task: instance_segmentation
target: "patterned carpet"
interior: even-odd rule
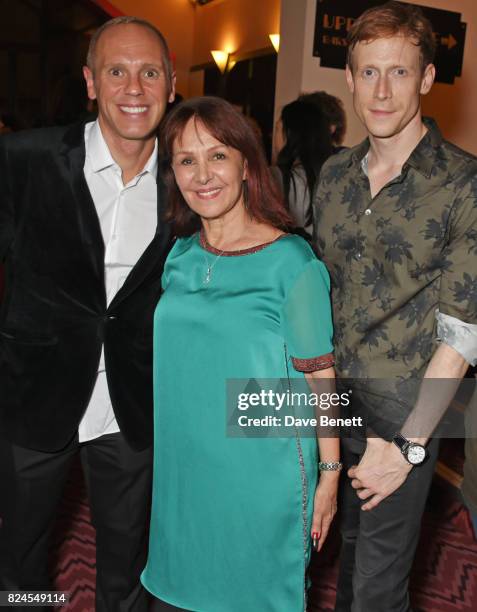
[[[448,487],[437,480],[433,486],[422,525],[421,535],[411,576],[411,599],[414,612],[475,612],[477,597],[477,544],[473,538],[472,528],[468,514],[459,501],[448,499]],[[335,529],[322,557],[315,556],[312,561],[311,574],[312,578],[309,611],[314,612],[332,611],[335,599],[337,571],[339,552],[339,537]]]
[[[412,573],[411,588],[413,608],[417,612],[474,612],[477,599],[477,544],[473,538],[471,525],[468,514],[459,501],[454,488],[437,476],[434,482],[424,518],[418,550]],[[80,470],[77,466],[71,474],[58,520],[55,537],[52,547],[52,568],[56,589],[69,591],[71,595],[70,603],[62,609],[71,612],[90,612],[94,610],[95,548],[95,534],[89,520],[89,511]],[[312,583],[309,604],[309,612],[323,612],[333,610],[336,588],[337,565],[339,553],[339,536],[335,527],[322,554],[313,556],[311,571]]]
[[[92,612],[94,608],[95,560],[95,531],[90,521],[90,516],[85,487],[79,463],[74,468],[68,481],[62,504],[60,510],[50,553],[51,572],[56,590],[70,592],[70,603],[61,609],[70,612]]]

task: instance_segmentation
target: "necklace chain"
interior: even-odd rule
[[[203,284],[207,285],[210,283],[212,276],[212,271],[214,267],[218,261],[225,251],[225,249],[220,251],[210,263],[208,257],[207,257],[205,248],[208,244],[204,235],[202,233],[200,237],[204,245],[202,245],[204,249],[202,252],[204,257],[206,267],[206,271],[205,275],[203,279]]]
[[[210,263],[204,251],[203,253],[204,257],[207,269],[206,268],[206,273],[204,279],[203,278],[203,283],[207,285],[211,282],[212,271],[217,262],[224,252],[224,250],[223,250],[217,255],[216,255],[215,259]]]

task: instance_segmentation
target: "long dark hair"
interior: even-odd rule
[[[245,117],[226,101],[215,97],[200,97],[187,100],[181,103],[172,110],[161,127],[160,143],[161,161],[167,192],[167,202],[166,219],[170,221],[176,236],[189,236],[199,229],[201,225],[200,218],[186,203],[178,187],[171,167],[174,142],[180,138],[188,122],[192,119],[202,124],[217,140],[241,152],[247,163],[246,205],[249,213],[255,220],[285,230],[293,226],[293,222],[284,204],[283,199],[268,167],[261,145]]]
[[[293,173],[293,167],[300,164],[305,172],[309,195],[311,203],[315,186],[318,178],[321,167],[326,160],[333,152],[332,138],[329,125],[324,115],[314,103],[298,99],[283,107],[281,115],[282,128],[286,143],[277,156],[277,164],[282,173],[285,198],[288,204],[291,188],[296,189]]]

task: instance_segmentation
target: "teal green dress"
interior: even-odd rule
[[[315,437],[229,437],[226,428],[226,383],[228,379],[304,377],[303,372],[332,366],[332,331],[328,272],[303,239],[290,234],[255,249],[219,254],[197,235],[177,240],[168,257],[162,279],[164,291],[154,317],[154,472],[149,557],[141,581],[153,595],[172,605],[196,612],[301,612],[305,609],[306,573],[310,552],[310,535],[313,499],[317,478],[317,445]],[[206,269],[211,268],[209,283]]]

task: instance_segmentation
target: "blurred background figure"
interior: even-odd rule
[[[334,149],[333,153],[335,153],[343,148],[342,145],[346,132],[346,116],[342,101],[338,98],[324,91],[318,91],[302,94],[298,100],[306,101],[314,104],[323,115],[328,124],[331,134],[332,142]]]
[[[346,127],[346,121],[341,101],[325,92],[315,92],[300,96],[299,98],[283,107],[280,118],[277,122],[275,134],[275,163],[278,169],[274,173],[281,183],[286,204],[296,222],[296,232],[311,241],[313,228],[312,205],[314,192],[322,165],[330,156],[339,150],[339,145],[343,140]]]

